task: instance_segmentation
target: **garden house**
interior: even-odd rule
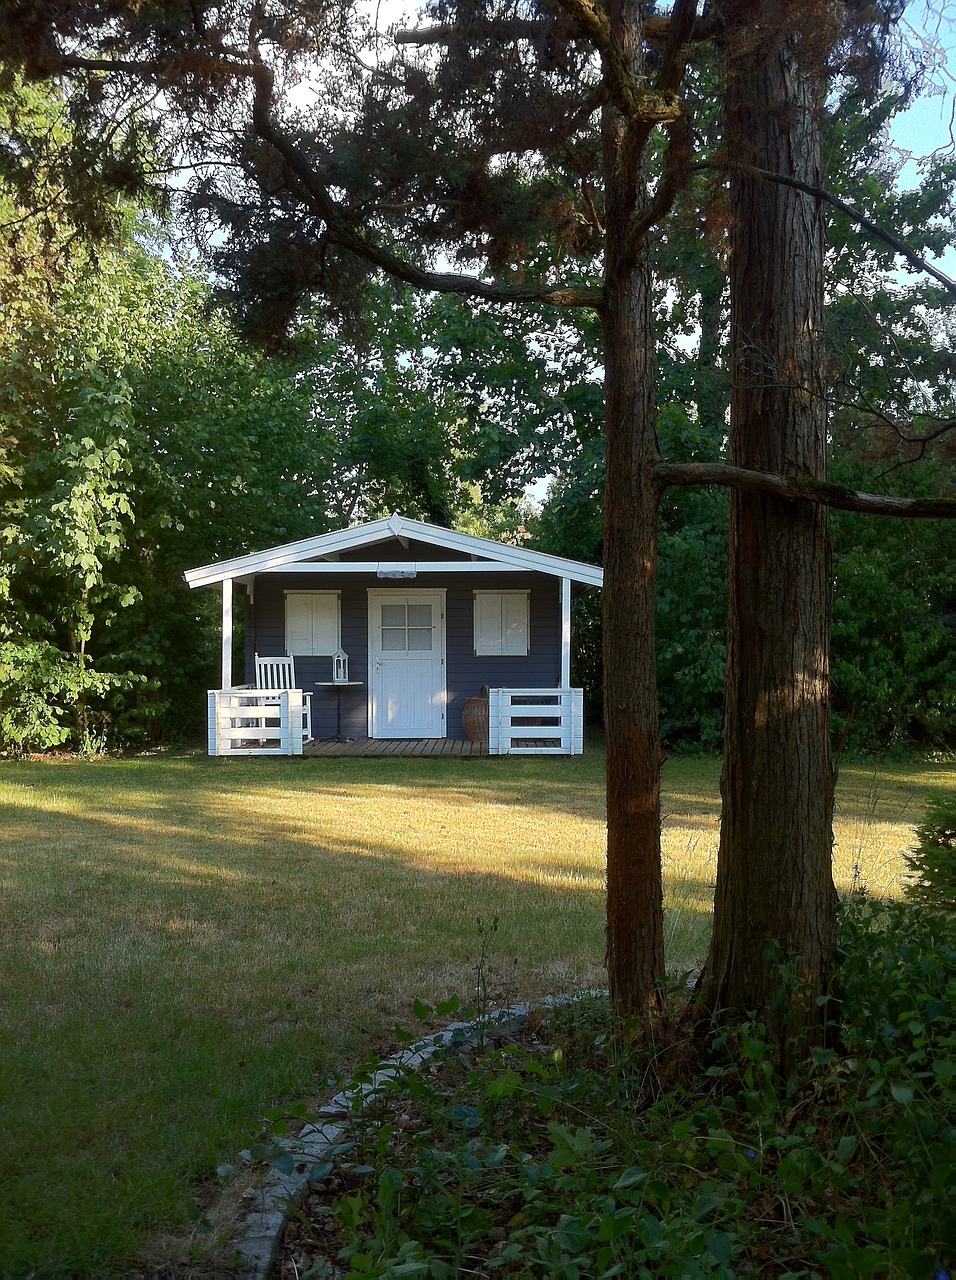
[[[188,585],[222,589],[222,687],[208,693],[210,754],[300,754],[325,741],[415,742],[423,755],[429,743],[444,752],[457,741],[482,741],[490,754],[573,752],[582,751],[582,693],[570,687],[571,611],[577,593],[602,584],[602,570],[589,565],[395,516],[186,571]],[[242,647],[233,641],[241,618]]]

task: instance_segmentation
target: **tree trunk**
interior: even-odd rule
[[[731,502],[728,654],[721,828],[712,943],[701,986],[711,1009],[754,1010],[766,1018],[785,1064],[818,1031],[822,1014],[815,998],[826,989],[835,955],[836,899],[831,870],[833,779],[829,732],[829,556],[826,508],[733,490]],[[751,165],[819,185],[819,78],[801,65],[798,35],[753,40],[737,57],[730,46],[726,144],[734,165],[731,187],[731,355],[734,375],[731,411],[731,460],[734,465],[796,476],[825,477],[826,419],[822,377],[823,231],[820,205],[806,194],[761,180]],[[778,0],[762,30],[781,30],[784,4]],[[781,985],[780,961],[795,978]]]
[[[623,257],[629,223],[647,200],[645,164],[635,140],[635,127],[608,105],[603,118],[607,233],[605,257],[606,304],[602,310],[606,398],[606,466],[604,536],[604,688],[607,755],[607,960],[611,1001],[620,1017],[641,1014],[658,1003],[664,968],[660,833],[660,759],[655,656],[655,602],[658,493],[645,479],[644,464],[657,459],[654,335],[650,263],[644,248],[635,264]],[[643,73],[642,5],[626,0],[611,12],[616,36],[639,78]]]

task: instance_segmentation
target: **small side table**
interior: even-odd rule
[[[341,727],[341,689],[356,687],[364,687],[365,682],[356,680],[348,681],[327,681],[315,682],[316,687],[328,687],[336,690],[336,741],[341,742],[346,741],[342,734]]]

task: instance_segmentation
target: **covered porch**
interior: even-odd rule
[[[310,718],[305,712],[302,690],[261,691],[246,687],[208,691],[208,749],[210,755],[411,756],[453,756],[579,754],[583,751],[583,694],[581,689],[489,689],[487,740],[476,741],[466,738],[342,738],[313,740],[309,735]]]

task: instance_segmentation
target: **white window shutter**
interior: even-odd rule
[[[287,592],[286,597],[286,652],[293,656],[332,656],[340,646],[340,592]]]
[[[325,656],[333,655],[340,646],[339,605],[339,595],[336,591],[312,594],[312,613],[313,647],[311,654]]]
[[[496,656],[501,654],[501,602],[499,593],[489,592],[474,592],[475,628],[475,653],[480,656]]]
[[[477,656],[526,656],[529,651],[529,593],[525,591],[498,592],[477,590],[474,594],[475,650]]]
[[[311,595],[306,593],[288,593],[286,597],[286,651],[291,655],[311,656],[314,652],[313,647],[312,606]]]
[[[502,618],[502,653],[509,655],[526,656],[529,651],[529,601],[528,594],[524,592],[508,592],[502,594],[501,614]]]

